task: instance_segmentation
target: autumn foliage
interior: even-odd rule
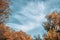
[[[31,36],[22,31],[18,32],[12,30],[11,31],[9,27],[5,26],[4,22],[5,24],[5,20],[6,22],[8,18],[10,13],[10,7],[9,9],[10,4],[9,6],[10,2],[10,0],[0,0],[0,40],[31,40],[32,39]]]
[[[44,23],[44,27],[46,31],[47,29],[48,34],[46,36],[45,34],[44,40],[60,40],[60,13],[53,12],[52,14],[48,14],[47,18],[47,22]]]
[[[11,30],[10,29],[10,28],[6,26],[2,23],[1,25],[0,23],[0,40],[32,40],[31,36],[26,34],[26,33],[22,31],[18,32]]]
[[[2,23],[6,21],[7,20],[10,13],[10,9],[9,4],[10,4],[9,0],[0,0],[0,23]]]
[[[0,40],[32,40],[31,36],[22,31],[16,32],[15,30],[11,30],[9,27],[5,26],[5,20],[6,22],[8,18],[10,13],[10,0],[0,0]],[[45,17],[47,18],[47,22],[44,23],[44,27],[47,32],[47,34],[44,34],[44,36],[43,40],[60,40],[60,13],[53,12],[52,14],[49,14]],[[36,37],[35,38],[34,40],[41,40],[40,36]]]

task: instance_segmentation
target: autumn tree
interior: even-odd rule
[[[50,38],[47,40],[60,40],[60,13],[53,12],[52,14],[48,14],[48,16],[46,16],[47,20],[48,21],[44,23],[44,27],[46,31],[47,29],[48,35],[47,37]]]
[[[42,40],[39,34],[36,36],[35,35],[33,40]]]
[[[10,0],[0,0],[0,40],[31,40],[32,39],[31,36],[22,31],[18,32],[17,32],[14,30],[12,30],[4,24],[7,20],[9,16],[10,12]]]
[[[8,18],[10,13],[10,6],[9,8],[10,4],[9,6],[10,2],[9,1],[11,0],[0,0],[0,23],[1,23],[5,22]]]
[[[22,31],[17,32],[13,30],[9,30],[11,29],[3,24],[0,24],[0,40],[32,40],[31,36]]]
[[[43,36],[43,40],[48,40],[49,39],[47,34],[44,34]]]

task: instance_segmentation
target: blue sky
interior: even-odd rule
[[[43,27],[42,25],[44,21],[45,23],[46,19],[45,17],[47,14],[52,12],[55,11],[59,12],[60,10],[60,0],[12,0],[13,3],[10,7],[12,10],[11,14],[7,23],[5,24],[8,26],[13,29],[17,31],[22,30],[26,32],[28,34],[32,35],[32,36],[40,34],[41,38],[43,34],[46,33],[46,32]]]

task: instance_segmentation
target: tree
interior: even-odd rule
[[[47,34],[45,33],[43,36],[43,40],[48,40],[49,39]]]
[[[0,40],[32,40],[31,36],[22,31],[18,32],[12,30],[12,32],[9,27],[5,26],[4,24],[0,24]]]
[[[60,40],[60,13],[53,12],[52,14],[48,14],[48,16],[46,16],[47,20],[48,21],[44,23],[44,27],[46,31],[47,29],[48,34],[48,38],[51,40]],[[59,35],[59,36],[58,37],[58,35]]]
[[[10,4],[9,0],[0,0],[0,23],[2,23],[6,21],[7,20],[10,13],[10,8],[9,5],[10,7],[9,3]]]
[[[38,36],[34,36],[34,39],[32,40],[42,40],[39,34]]]
[[[8,18],[10,13],[10,0],[0,0],[0,40],[31,40],[32,39],[31,36],[22,31],[18,32],[14,31],[15,30],[10,30],[10,28],[6,26],[5,26],[4,22],[7,21]]]

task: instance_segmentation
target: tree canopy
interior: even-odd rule
[[[8,18],[10,13],[10,0],[0,0],[0,40],[31,40],[32,39],[31,36],[22,31],[18,32],[17,32],[14,30],[10,30],[10,28],[5,25],[4,22],[7,21]]]
[[[32,40],[31,36],[22,31],[17,32],[13,30],[10,30],[10,28],[6,26],[2,23],[1,25],[0,23],[0,40]]]
[[[53,13],[47,15],[46,18],[47,18],[47,22],[44,23],[44,25],[45,31],[46,29],[48,33],[47,37],[48,39],[46,40],[60,40],[60,13],[55,12],[51,12]]]
[[[0,23],[1,23],[5,22],[8,18],[10,13],[10,4],[9,0],[0,0]]]

